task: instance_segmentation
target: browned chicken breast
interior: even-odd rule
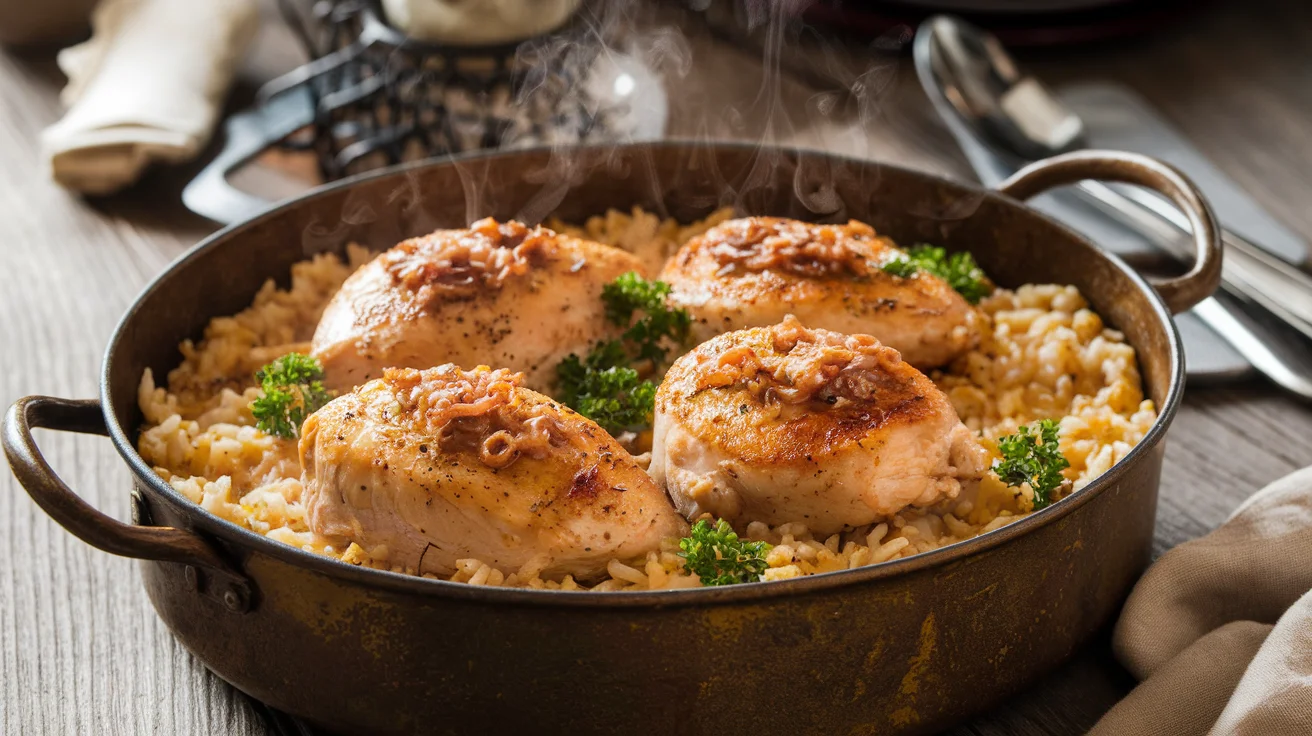
[[[547,392],[554,386],[556,365],[571,353],[585,354],[595,343],[618,332],[605,318],[601,292],[604,284],[629,271],[643,271],[636,257],[615,248],[554,233],[547,229],[485,219],[464,230],[442,230],[398,244],[352,274],[327,306],[313,338],[312,353],[322,361],[328,387],[343,391],[380,376],[387,367],[427,368],[450,362],[460,365],[487,364],[525,372],[529,387]]]
[[[699,341],[735,329],[776,324],[789,313],[807,325],[848,334],[869,334],[902,353],[904,360],[924,368],[944,365],[979,343],[979,317],[974,308],[942,279],[924,272],[905,278],[884,272],[880,267],[901,252],[888,239],[877,236],[870,226],[852,220],[846,225],[816,225],[788,219],[757,217],[726,221],[686,243],[664,269],[661,279],[671,284],[673,305],[687,309],[694,317],[693,334]]]
[[[683,536],[687,527],[658,486],[612,438],[597,425],[547,397],[521,386],[522,375],[481,366],[469,372],[446,364],[429,370],[395,369],[326,405],[305,421],[299,446],[308,523],[319,534],[346,537],[368,549],[385,544],[389,561],[423,573],[451,574],[458,559],[475,558],[509,574],[527,566],[548,575],[570,574],[583,579],[601,576],[611,558],[627,559],[657,548],[663,538]]]
[[[963,483],[978,480],[989,466],[986,452],[961,422],[944,394],[926,377],[872,337],[805,328],[790,315],[781,325],[736,331],[713,338],[675,362],[657,393],[651,472],[667,489],[679,510],[690,519],[707,512],[735,523],[801,521],[821,535],[873,522],[911,505],[925,506],[957,495]]]

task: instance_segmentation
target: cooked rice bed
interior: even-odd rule
[[[168,375],[167,388],[157,386],[149,370],[143,375],[138,399],[147,423],[138,441],[139,452],[174,489],[214,515],[286,544],[353,564],[412,574],[416,571],[391,565],[385,546],[366,550],[347,539],[319,536],[306,525],[296,441],[274,438],[255,429],[248,403],[258,395],[252,376],[257,368],[289,350],[305,350],[324,307],[349,274],[373,256],[368,250],[352,245],[345,261],[326,254],[293,266],[291,287],[283,291],[268,281],[247,310],[210,321],[199,344],[182,344],[183,362]],[[1013,291],[1000,289],[979,304],[988,321],[980,347],[930,376],[947,394],[966,426],[979,433],[996,458],[996,439],[1040,418],[1060,419],[1060,448],[1071,464],[1065,473],[1076,491],[1106,471],[1143,438],[1157,417],[1152,401],[1144,400],[1135,352],[1119,332],[1107,328],[1074,286],[1026,285]],[[977,491],[926,509],[908,509],[882,522],[820,539],[796,522],[772,527],[757,522],[739,530],[746,538],[773,543],[764,579],[774,580],[877,564],[962,541],[1011,523],[1031,512],[1032,491],[1012,488],[987,475]],[[725,209],[686,227],[635,208],[631,215],[614,211],[589,220],[583,229],[557,228],[629,250],[656,262],[683,242],[733,215]],[[589,587],[597,591],[699,587],[701,582],[684,570],[675,539],[640,560],[612,560],[607,579]],[[571,578],[545,580],[532,568],[506,572],[468,558],[448,580],[479,585],[576,590],[586,588]]]

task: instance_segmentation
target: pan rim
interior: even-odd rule
[[[115,416],[110,379],[114,358],[145,301],[174,273],[209,250],[224,247],[229,239],[304,203],[372,180],[402,175],[414,170],[509,157],[548,153],[560,149],[544,146],[504,151],[484,152],[422,160],[376,170],[326,184],[281,203],[249,219],[220,228],[172,261],[139,292],[116,326],[107,344],[99,382],[101,407],[112,442],[137,479],[182,515],[191,531],[201,531],[245,552],[264,554],[288,565],[389,592],[490,603],[555,607],[595,606],[625,608],[656,608],[713,605],[798,596],[892,578],[971,559],[1069,515],[1115,485],[1134,463],[1155,449],[1175,416],[1184,390],[1184,356],[1177,329],[1163,301],[1145,279],[1114,254],[1096,246],[1089,239],[1027,205],[977,185],[884,162],[845,156],[805,147],[775,146],[774,153],[817,157],[860,166],[876,165],[1023,211],[1026,216],[1043,221],[1098,252],[1149,298],[1155,317],[1166,330],[1171,372],[1166,392],[1153,425],[1127,455],[1092,482],[1058,502],[993,531],[926,552],[878,564],[788,579],[725,586],[645,591],[562,591],[477,586],[357,566],[276,541],[214,515],[172,489],[144,460]],[[570,150],[589,151],[703,147],[719,149],[761,150],[760,144],[745,142],[710,142],[687,139],[668,139],[654,142],[577,145]]]

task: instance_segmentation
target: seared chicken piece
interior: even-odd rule
[[[400,243],[351,275],[326,308],[313,338],[312,354],[323,362],[327,386],[343,392],[379,376],[388,367],[426,368],[451,362],[460,365],[488,364],[525,372],[529,387],[547,392],[554,387],[556,365],[571,353],[586,354],[597,341],[617,335],[619,330],[607,321],[600,296],[604,285],[628,271],[643,271],[636,257],[612,247],[557,234],[547,229],[485,219],[464,230],[442,230]]]
[[[305,421],[299,446],[308,523],[319,534],[346,537],[368,550],[385,544],[389,561],[423,573],[452,574],[458,559],[476,558],[509,574],[527,565],[548,575],[601,576],[611,558],[628,559],[658,548],[663,537],[682,537],[687,528],[663,492],[614,439],[594,423],[545,396],[521,386],[522,374],[481,366],[469,372],[450,364],[427,370],[387,369],[382,376],[329,403]]]
[[[687,309],[694,317],[693,334],[699,341],[735,329],[776,324],[791,313],[805,324],[846,334],[869,334],[902,353],[904,359],[922,369],[946,364],[979,343],[980,319],[975,309],[943,280],[923,271],[905,279],[883,271],[881,266],[901,253],[890,240],[877,236],[872,228],[854,220],[845,225],[818,225],[782,218],[755,217],[727,221],[686,243],[665,268],[661,278],[672,286],[672,305]]]
[[[871,523],[911,505],[924,506],[957,496],[963,483],[978,480],[988,467],[988,455],[960,420],[944,394],[930,380],[872,337],[806,329],[790,315],[781,325],[736,331],[713,338],[676,361],[657,392],[651,473],[664,484],[679,510],[690,519],[707,512],[740,525],[758,520],[772,525],[799,520],[821,535]]]

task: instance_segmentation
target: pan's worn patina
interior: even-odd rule
[[[337,183],[216,234],[175,263],[149,287],[123,319],[107,350],[100,401],[29,397],[16,402],[5,419],[4,445],[15,474],[40,506],[78,537],[111,553],[141,558],[147,594],[179,640],[218,675],[253,697],[333,731],[345,733],[431,733],[649,730],[655,733],[913,733],[940,729],[1004,697],[1062,661],[1113,615],[1149,558],[1164,438],[1183,390],[1183,357],[1170,316],[1209,295],[1218,282],[1220,257],[1213,218],[1195,189],[1170,167],[1131,154],[1080,152],[1033,165],[993,192],[890,166],[817,153],[734,145],[673,143],[509,152],[404,167]],[[902,244],[926,241],[970,252],[999,284],[1073,283],[1138,352],[1147,394],[1160,410],[1153,429],[1125,459],[1089,486],[1032,516],[972,540],[886,564],[777,582],[681,591],[587,593],[486,588],[362,569],[284,545],[213,517],[163,483],[136,453],[138,383],[145,367],[162,376],[178,362],[177,343],[198,336],[211,317],[243,309],[268,277],[286,283],[292,263],[355,241],[381,248],[439,226],[459,227],[480,216],[573,219],[634,204],[689,221],[727,203],[745,212],[830,221],[860,218]],[[1172,197],[1192,220],[1200,257],[1188,274],[1152,288],[1124,264],[1015,200],[1086,177],[1143,183]],[[109,435],[135,474],[133,526],[98,513],[59,480],[32,441],[34,426]]]

